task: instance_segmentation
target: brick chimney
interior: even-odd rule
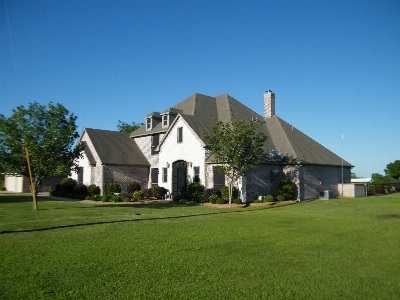
[[[275,115],[275,94],[270,90],[268,90],[264,95],[264,117],[266,118],[270,118]]]

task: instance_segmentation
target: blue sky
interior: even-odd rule
[[[35,101],[45,104],[51,101],[62,104],[78,117],[79,132],[85,127],[116,130],[119,119],[126,122],[144,122],[144,116],[153,111],[162,111],[176,104],[196,92],[212,96],[228,94],[263,115],[263,92],[271,89],[276,95],[276,114],[326,147],[355,165],[354,172],[359,176],[370,176],[372,172],[384,174],[385,165],[400,158],[399,120],[400,100],[400,1],[392,1],[155,1],[32,1],[4,0],[0,5],[0,113],[8,117],[16,106]]]

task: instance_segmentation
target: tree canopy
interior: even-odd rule
[[[63,105],[50,102],[48,106],[33,102],[26,108],[23,106],[18,106],[13,111],[12,115],[8,118],[0,114],[0,165],[3,172],[11,172],[26,176],[30,176],[27,164],[25,148],[29,150],[29,156],[33,179],[36,193],[38,193],[43,178],[54,176],[68,175],[72,171],[77,169],[77,164],[76,159],[80,157],[84,146],[79,143],[74,146],[76,140],[79,136],[77,130],[76,121],[77,117],[70,113]]]
[[[117,127],[119,132],[126,132],[130,133],[141,127],[145,123],[137,123],[133,122],[130,124],[127,123],[119,120],[118,119],[118,123]]]
[[[386,167],[385,171],[384,169],[386,175],[393,178],[398,179],[400,178],[400,160],[397,160],[393,162],[388,164]]]
[[[244,176],[247,170],[262,162],[262,158],[264,154],[262,147],[267,139],[267,136],[262,132],[259,129],[263,122],[251,122],[244,120],[239,121],[231,112],[231,118],[230,122],[225,123],[221,121],[217,121],[212,127],[211,132],[207,131],[205,133],[208,147],[210,147],[214,157],[213,162],[221,164],[217,168],[224,173],[227,178],[229,189],[229,203],[232,203],[232,190],[233,186],[240,176]]]

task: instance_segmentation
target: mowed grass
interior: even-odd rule
[[[0,299],[400,299],[400,193],[379,197],[307,201],[293,205],[269,207],[250,207],[242,209],[227,209],[171,204],[143,205],[128,205],[69,202],[39,198],[39,212],[32,211],[32,198],[28,195],[0,194]]]

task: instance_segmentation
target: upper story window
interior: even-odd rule
[[[159,144],[159,134],[156,134],[152,136],[151,155],[152,154],[156,154],[159,152],[157,151],[156,150],[156,149]]]
[[[183,127],[178,127],[177,130],[177,143],[182,143],[183,141]]]
[[[162,118],[162,127],[164,128],[169,126],[169,115],[167,114],[168,115],[163,115]]]
[[[146,118],[146,130],[151,130],[152,128],[152,119],[150,118]]]

